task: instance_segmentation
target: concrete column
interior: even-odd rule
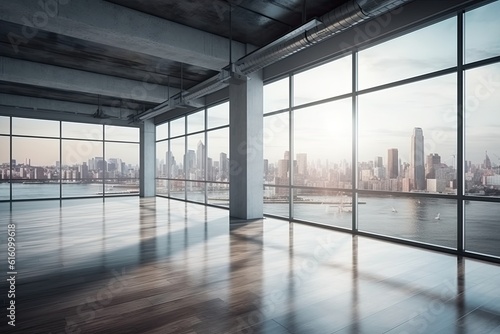
[[[140,197],[151,197],[156,195],[155,176],[155,163],[156,159],[155,152],[156,152],[155,145],[155,125],[152,119],[144,121],[140,128]]]
[[[262,75],[260,71],[250,75],[250,81],[238,84],[231,84],[229,88],[230,108],[230,217],[244,219],[246,220],[263,218],[263,84]]]

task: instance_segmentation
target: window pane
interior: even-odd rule
[[[156,138],[157,142],[159,140],[168,138],[168,127],[169,123],[167,122],[156,126]]]
[[[220,183],[207,183],[207,203],[210,204],[225,207],[229,207],[229,184],[225,183],[224,184]]]
[[[263,208],[265,214],[270,214],[282,217],[289,217],[289,187],[279,187],[265,186],[264,189]]]
[[[122,141],[135,142],[139,142],[139,128],[126,127],[118,126],[105,125],[105,140]]]
[[[205,171],[206,163],[205,159],[206,153],[206,148],[204,142],[204,133],[192,135],[187,137],[188,148],[186,154],[184,158],[184,164],[185,166],[187,179],[196,180],[205,180]]]
[[[457,241],[457,204],[456,200],[449,199],[405,197],[373,196],[360,196],[358,208],[358,224],[359,230],[366,231],[398,238],[411,240],[453,248],[456,248]]]
[[[103,140],[103,126],[98,124],[75,123],[73,122],[62,122],[62,137],[65,138],[86,139],[91,140]]]
[[[265,85],[263,91],[264,113],[274,111],[285,109],[289,107],[289,78],[288,77]]]
[[[1,146],[0,155],[0,200],[10,200],[10,186],[9,182],[10,174],[10,137],[4,136],[0,136],[0,148]]]
[[[229,127],[217,130],[210,131],[207,133],[208,141],[207,175],[209,181],[229,182]]]
[[[500,150],[498,144],[500,140],[500,118],[498,114],[500,107],[500,95],[497,93],[500,83],[493,78],[500,78],[500,63],[495,64],[466,71],[465,76],[466,97],[465,114],[465,186],[466,193],[474,195],[500,196]]]
[[[104,164],[103,159],[103,143],[94,141],[70,140],[62,140],[62,147],[61,177],[63,185],[62,192],[63,197],[96,196],[98,192],[102,192],[102,188],[103,168]]]
[[[170,152],[167,152],[167,160],[169,164],[170,168],[169,167],[170,178],[175,179],[185,179],[184,172],[184,166],[185,144],[185,137],[180,137],[182,138],[178,138],[170,140]]]
[[[156,181],[156,195],[164,196],[168,196],[168,180],[158,179]]]
[[[302,104],[336,96],[348,93],[352,91],[352,76],[351,55],[294,75],[294,107]]]
[[[170,138],[185,134],[185,117],[183,117],[170,121]]]
[[[351,182],[352,174],[351,170],[352,140],[352,99],[345,99],[338,101],[327,103],[294,111],[294,140],[295,158],[294,185],[315,187],[352,188]]]
[[[168,163],[168,141],[162,141],[156,143],[156,177],[167,177],[168,175],[168,169],[167,171]]]
[[[201,182],[186,182],[187,192],[187,200],[194,201],[194,202],[205,203],[205,183]]]
[[[264,117],[264,128],[263,132],[264,152],[264,183],[278,185],[289,185],[289,113],[287,112]]]
[[[500,257],[500,223],[498,218],[500,215],[500,203],[492,203],[472,201],[465,201],[465,246],[466,250]]]
[[[58,179],[59,177],[59,139],[31,138],[24,138],[12,137],[12,143],[13,147],[12,154],[15,165],[12,166],[13,170],[13,179],[17,179],[21,181],[13,184],[13,199],[44,198],[60,198]]]
[[[15,135],[43,136],[48,137],[59,137],[60,134],[59,123],[58,121],[52,121],[32,119],[12,117],[12,134]]]
[[[169,191],[170,197],[175,198],[181,199],[185,199],[185,181],[177,180],[170,180],[169,183],[169,187],[170,187]]]
[[[489,4],[465,13],[465,19],[464,17],[465,27],[465,59],[466,63],[472,62],[500,55],[500,34],[494,32],[500,31],[500,21],[497,16],[500,12],[500,0]]]
[[[64,198],[79,197],[102,196],[103,188],[102,180],[96,179],[95,180],[81,181],[75,181],[69,180],[63,181],[62,188],[62,195]]]
[[[206,111],[202,110],[187,116],[187,121],[188,133],[198,132],[199,131],[203,131],[205,128],[205,112]]]
[[[207,109],[208,121],[208,128],[212,128],[227,125],[229,124],[229,102],[227,102],[209,108]]]
[[[294,192],[294,219],[323,223],[324,224],[347,228],[352,228],[352,194],[349,192],[341,192],[329,190],[317,189],[296,189]]]
[[[4,116],[0,116],[0,134],[10,134],[10,117]]]
[[[363,89],[408,78],[455,66],[457,57],[456,36],[457,32],[456,25],[456,18],[451,18],[446,20],[369,48],[358,53],[358,66],[359,88]]]
[[[457,129],[456,106],[456,75],[449,75],[362,95],[359,98],[359,117],[358,121],[359,145],[359,189],[394,191],[425,191],[435,193],[456,193],[456,173],[455,166]]]
[[[123,143],[105,143],[105,160],[104,164],[105,170],[105,179],[116,179],[112,182],[122,183],[120,180],[128,178],[139,178],[139,144]]]

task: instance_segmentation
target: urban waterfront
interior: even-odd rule
[[[32,183],[12,183],[12,195],[14,200],[21,199],[59,198],[60,190],[60,183],[44,183],[40,184]],[[73,197],[102,196],[103,185],[99,183],[62,183],[62,197]],[[106,188],[105,190],[107,195],[120,195],[128,193],[133,194],[135,193],[132,191],[138,191],[138,185],[134,184],[106,184]],[[9,200],[10,187],[10,183],[0,183],[0,200]]]
[[[455,199],[403,196],[396,196],[360,196],[358,202],[358,230],[452,248],[456,248],[457,230],[457,203]],[[476,201],[467,201],[465,205],[466,226],[465,231],[466,249],[472,251],[496,256],[500,256],[500,204]],[[350,229],[352,224],[352,207],[350,203],[350,197],[346,195],[326,196],[300,195],[299,200],[294,203],[294,219],[308,221]],[[33,184],[13,183],[13,199],[44,198],[59,198],[59,184]],[[102,195],[102,184],[62,184],[63,197],[81,197]],[[264,213],[288,217],[289,202],[281,202],[264,200]],[[210,191],[208,201],[209,203],[222,206],[227,206],[228,191]],[[106,185],[106,191],[110,194],[136,189],[133,185],[129,187],[122,185],[116,189],[114,185]],[[188,200],[204,203],[204,193],[199,191],[188,191]],[[8,201],[9,191],[9,183],[0,183],[0,199]],[[171,192],[171,197],[184,199],[184,192]]]

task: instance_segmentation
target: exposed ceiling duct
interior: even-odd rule
[[[367,20],[388,12],[413,0],[351,0],[332,11],[309,23],[273,42],[243,57],[227,68],[223,69],[218,75],[190,89],[186,92],[182,92],[156,107],[136,116],[135,120],[144,120],[174,109],[183,105],[189,105],[189,100],[201,97],[227,87],[232,80],[240,81],[244,76],[259,70],[304,49],[323,41],[341,32]]]

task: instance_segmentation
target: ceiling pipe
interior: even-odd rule
[[[231,65],[225,68],[217,75],[203,82],[184,92],[178,94],[158,106],[136,116],[134,120],[145,120],[182,106],[189,106],[190,99],[196,99],[214,92],[226,87],[233,82],[243,82],[248,74],[252,73],[325,40],[343,31],[374,17],[384,14],[413,0],[351,0],[322,16],[318,20],[314,20],[277,40],[241,58]]]

